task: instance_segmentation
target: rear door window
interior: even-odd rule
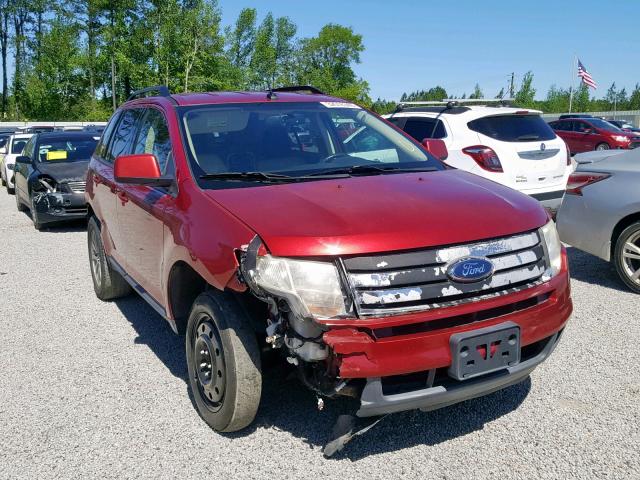
[[[446,137],[446,131],[441,120],[428,118],[408,118],[403,130],[413,138],[420,142],[426,138],[430,138],[441,139]]]
[[[556,139],[555,134],[549,125],[538,115],[522,115],[512,114],[510,115],[501,115],[485,117],[474,120],[468,123],[468,126],[471,130],[499,141],[512,142],[542,141]]]

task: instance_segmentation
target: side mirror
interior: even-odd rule
[[[32,163],[30,157],[21,155],[21,156],[16,157],[15,163],[18,164],[26,164],[30,165]]]
[[[1,147],[0,150],[0,154],[4,154],[3,155],[7,154],[7,148],[5,147]]]
[[[446,145],[443,140],[440,139],[424,138],[421,143],[424,148],[431,154],[437,158],[443,161],[448,158],[448,151]]]
[[[117,183],[143,185],[161,187],[167,187],[173,185],[173,179],[162,176],[158,162],[154,154],[143,154],[123,155],[116,158],[114,166],[114,176]]]

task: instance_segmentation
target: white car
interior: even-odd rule
[[[2,185],[6,186],[8,193],[14,193],[13,173],[16,158],[21,154],[24,147],[33,134],[12,134],[6,143],[0,150],[0,176],[2,181]]]
[[[443,161],[450,166],[471,172],[528,194],[537,199],[546,207],[555,212],[560,205],[569,176],[573,169],[570,155],[564,141],[558,137],[540,115],[541,111],[506,107],[502,106],[467,105],[461,100],[446,100],[442,102],[408,102],[399,105],[397,112],[384,117],[420,142],[429,138],[441,139],[447,147],[448,155]]]

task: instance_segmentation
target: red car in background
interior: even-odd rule
[[[549,124],[556,134],[566,142],[572,154],[581,153],[586,151],[616,149],[631,149],[640,146],[640,136],[634,133],[627,132],[604,120],[597,118],[567,118],[551,122]]]

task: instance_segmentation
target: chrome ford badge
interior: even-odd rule
[[[455,282],[462,283],[472,283],[481,281],[490,277],[494,272],[494,265],[489,259],[478,257],[464,257],[453,262],[447,267],[446,274],[449,279]]]

